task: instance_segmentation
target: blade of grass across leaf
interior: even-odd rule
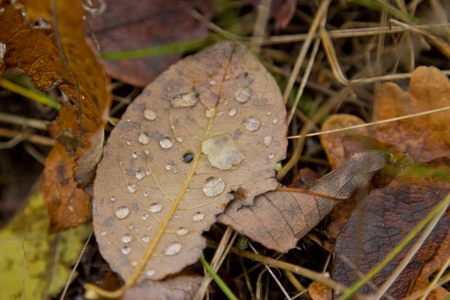
[[[338,298],[340,300],[344,300],[349,298],[353,295],[362,287],[367,283],[389,263],[393,259],[397,256],[416,235],[429,223],[430,223],[431,230],[434,227],[446,210],[450,202],[450,194],[446,194],[448,195],[436,205],[424,219],[407,234],[395,248],[373,269],[361,280],[356,283],[347,291]],[[431,223],[429,222],[434,221]]]

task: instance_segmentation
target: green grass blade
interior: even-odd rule
[[[238,299],[230,289],[220,277],[210,266],[203,257],[202,258],[201,256],[200,261],[205,268],[212,277],[217,284],[228,298],[231,300],[238,300]]]

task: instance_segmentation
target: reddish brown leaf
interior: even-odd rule
[[[444,74],[434,67],[419,67],[414,71],[410,81],[409,89],[406,93],[394,83],[384,83],[377,95],[374,105],[373,121],[383,120],[450,106],[450,81]],[[437,158],[450,156],[450,123],[448,119],[448,111],[431,114],[378,125],[372,129],[371,136],[384,143],[395,145],[411,159],[417,162],[426,162]]]
[[[329,213],[336,203],[336,200],[301,193],[274,191],[258,196],[252,206],[244,206],[239,199],[230,204],[226,211],[218,217],[219,222],[232,226],[237,231],[262,244],[266,247],[281,252],[286,252],[295,247],[298,241],[313,228]],[[383,167],[386,161],[384,153],[369,151],[354,155],[335,170],[322,178],[308,190],[314,192],[338,198],[345,199],[352,195],[358,187],[365,184],[375,172]]]
[[[273,14],[275,18],[279,23],[281,28],[283,29],[289,24],[295,13],[296,6],[297,2],[296,0],[272,0],[271,3],[271,11]],[[259,0],[252,0],[253,3],[256,7],[256,5],[260,5],[263,1]]]
[[[84,188],[90,183],[94,174],[96,165],[100,158],[103,142],[103,131],[111,99],[110,94],[107,90],[108,80],[95,55],[84,39],[84,31],[81,19],[84,12],[78,0],[63,1],[56,1],[55,14],[56,36],[64,54],[61,54],[52,37],[46,35],[54,33],[52,31],[32,28],[23,22],[21,13],[5,1],[0,2],[4,10],[0,16],[2,27],[0,34],[0,41],[6,44],[4,60],[8,68],[19,67],[25,71],[37,88],[43,91],[57,87],[69,99],[63,101],[59,121],[52,124],[50,132],[61,142],[65,142],[54,148],[46,161],[48,168],[45,172],[44,185],[44,200],[49,207],[51,231],[60,230],[70,226],[76,226],[78,222],[84,222],[89,214],[89,196],[77,188],[79,183]],[[64,132],[72,134],[76,139],[70,140]],[[64,183],[56,181],[63,178]],[[34,11],[35,6],[28,11]],[[74,175],[78,182],[73,179]]]
[[[284,158],[287,144],[284,102],[274,79],[258,60],[243,45],[230,42],[222,42],[195,55],[182,60],[167,70],[131,104],[111,134],[104,152],[104,157],[99,166],[94,187],[94,229],[101,253],[115,271],[120,274],[128,286],[133,285],[138,278],[140,282],[150,279],[159,280],[197,261],[206,243],[200,233],[211,226],[233,196],[231,192],[241,189],[250,204],[255,196],[277,187],[275,176],[275,163]]]
[[[343,145],[343,139],[347,136],[351,134],[359,135],[368,136],[368,129],[363,127],[359,129],[348,131],[334,133],[320,136],[321,143],[327,155],[328,161],[330,162],[332,169],[334,169],[343,162],[347,159],[346,150]],[[338,115],[333,115],[325,121],[322,126],[321,131],[325,131],[344,128],[352,126],[364,124],[364,121],[357,117],[352,115],[344,114],[340,114]]]
[[[46,161],[46,167],[44,171],[43,191],[46,191],[46,195],[51,198],[44,199],[47,207],[47,212],[50,222],[50,228],[52,232],[60,231],[68,227],[74,227],[85,222],[90,215],[90,196],[81,189],[77,189],[77,184],[73,178],[75,163],[71,157],[67,152],[66,148],[63,144],[57,143],[49,154]]]
[[[212,16],[212,8],[210,2],[206,0],[144,0],[127,1],[115,0],[106,0],[106,11],[101,15],[94,18],[88,16],[89,25],[88,36],[94,35],[102,52],[118,52],[151,48],[199,38],[206,36],[207,32],[206,24]],[[153,58],[148,58],[121,60],[106,60],[106,69],[109,75],[136,86],[145,86],[152,81],[161,73],[180,58],[181,54]],[[193,17],[191,12],[194,8],[203,15],[204,19],[200,22]]]
[[[442,181],[429,175],[417,175],[417,167],[425,167],[444,171],[450,163],[449,158],[443,158],[423,166],[413,165],[403,171],[386,187],[375,190],[361,203],[360,210],[350,218],[337,240],[334,259],[333,278],[343,284],[351,285],[354,280],[359,278],[355,268],[362,274],[366,274],[374,267],[398,244],[401,239],[429,213],[432,208],[450,192],[450,183]],[[413,291],[417,280],[427,262],[440,255],[440,251],[446,251],[446,247],[440,247],[442,242],[448,243],[450,222],[448,214],[443,216],[434,230],[427,239],[419,251],[399,277],[389,289],[388,294],[397,299],[407,296]],[[373,278],[372,283],[379,286],[384,282],[398,265],[412,244],[412,242],[380,272]],[[371,293],[376,292],[366,285],[360,292]],[[434,265],[433,270],[427,270],[424,275],[436,270],[439,266]],[[357,243],[354,238],[358,236],[361,242]],[[443,254],[448,256],[448,251]]]

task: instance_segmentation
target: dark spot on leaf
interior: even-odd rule
[[[59,180],[63,180],[65,177],[65,163],[64,161],[60,161],[62,162],[57,166],[56,170],[57,174],[57,179]]]
[[[187,163],[191,163],[192,162],[194,158],[194,154],[192,152],[188,152],[184,154],[183,157],[183,162]]]

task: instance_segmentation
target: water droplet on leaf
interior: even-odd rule
[[[156,112],[150,109],[145,109],[144,113],[144,117],[148,120],[152,120],[151,121],[155,120],[157,116]]]
[[[150,277],[151,276],[155,275],[156,271],[154,270],[150,270],[146,272],[146,275]]]
[[[144,236],[143,235],[142,240],[144,243],[148,243],[150,240],[149,236]]]
[[[131,252],[131,248],[129,246],[125,246],[121,248],[121,252],[126,255],[127,255]]]
[[[188,229],[182,227],[180,228],[176,231],[177,236],[178,235],[183,236],[187,234],[189,232]]]
[[[202,221],[205,218],[204,214],[203,214],[199,212],[198,212],[194,214],[193,217],[193,221],[198,222]]]
[[[261,125],[261,123],[259,119],[255,117],[250,117],[245,120],[244,125],[249,131],[255,131],[259,129]]]
[[[154,203],[150,205],[149,210],[150,212],[157,213],[161,211],[162,209],[162,205],[158,203]]]
[[[128,207],[124,206],[122,206],[120,207],[115,210],[115,215],[116,213],[117,218],[122,219],[126,218],[129,214],[129,210]]]
[[[225,184],[221,178],[215,177],[210,177],[205,180],[203,190],[207,196],[212,197],[219,195],[223,192],[225,188]]]
[[[228,112],[229,116],[233,116],[232,117],[236,115],[237,114],[237,110],[234,108],[230,108]]]
[[[230,168],[240,163],[240,161],[245,157],[241,154],[237,145],[230,134],[221,134],[209,137],[203,141],[202,146],[202,151],[207,157],[211,165],[221,170],[225,170]]]
[[[195,106],[199,99],[199,94],[195,88],[194,88],[189,91],[190,92],[184,93],[182,93],[173,97],[171,97],[170,102],[171,107],[175,108],[188,107]]]
[[[249,101],[250,98],[252,93],[252,89],[247,87],[243,88],[241,87],[237,89],[235,93],[235,99],[239,102],[244,103],[248,101]]]
[[[168,149],[172,147],[173,146],[173,142],[169,137],[168,139],[167,137],[159,141],[161,147],[165,149]]]
[[[139,142],[144,145],[148,144],[149,142],[149,137],[144,133],[140,133],[139,138]]]
[[[131,235],[127,233],[128,234],[126,234],[121,237],[121,241],[124,243],[130,243],[132,241],[132,237]]]
[[[137,189],[137,186],[134,184],[130,185],[127,186],[128,190],[132,193],[135,193]]]
[[[264,144],[268,146],[271,144],[273,137],[270,135],[266,136],[264,138]]]
[[[136,178],[140,180],[141,179],[145,176],[145,173],[142,171],[137,171],[136,174]]]
[[[181,250],[182,247],[181,244],[175,242],[169,245],[165,252],[166,255],[171,256],[178,254]]]

